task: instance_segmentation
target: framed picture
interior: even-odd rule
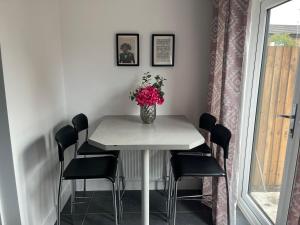
[[[153,34],[152,37],[152,66],[174,66],[174,62],[175,44],[175,35],[173,34]]]
[[[117,65],[120,66],[139,66],[139,34],[121,33],[117,34],[116,35],[116,39],[117,59]]]

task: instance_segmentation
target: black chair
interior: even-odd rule
[[[80,155],[92,155],[111,156],[118,157],[119,155],[119,151],[107,151],[89,144],[88,142],[89,132],[88,128],[89,130],[88,120],[87,116],[82,113],[73,117],[72,121],[73,127],[74,125],[75,130],[78,134],[83,131],[85,131],[86,132],[85,139],[84,143],[77,149],[77,154]]]
[[[179,155],[199,155],[211,154],[212,150],[211,149],[207,144],[208,143],[205,143],[188,151],[182,150],[171,150],[170,152],[172,156]],[[204,113],[200,116],[199,123],[199,128],[204,130],[210,133],[211,131],[214,127],[217,120],[214,116],[208,113]]]
[[[173,225],[175,225],[176,219],[176,202],[178,198],[177,193],[177,189],[178,183],[182,178],[189,177],[223,177],[225,178],[227,198],[227,211],[228,225],[230,224],[229,211],[229,198],[228,185],[226,163],[226,159],[228,158],[229,144],[231,137],[231,131],[222,125],[218,124],[214,126],[211,132],[211,142],[217,144],[218,150],[223,149],[224,164],[224,168],[221,167],[216,159],[212,156],[206,156],[184,155],[176,155],[171,158],[171,165],[174,178],[174,181],[172,185],[172,189],[171,200],[170,204],[172,208],[171,216],[173,220]]]
[[[73,125],[78,135],[82,132],[85,131],[85,139],[83,143],[78,148],[79,144],[80,143],[77,143],[77,147],[78,147],[77,151],[76,151],[78,155],[82,155],[85,156],[89,155],[106,156],[112,156],[118,158],[119,158],[119,151],[107,151],[98,147],[96,147],[88,143],[89,131],[89,127],[88,120],[87,116],[82,113],[79,114],[73,117],[72,122]],[[123,195],[125,188],[125,181],[121,160],[119,160],[120,165],[121,164],[118,168],[121,175],[122,185],[123,191],[122,195]],[[84,191],[86,191],[86,182],[84,179]]]
[[[58,194],[57,222],[57,225],[60,225],[60,217],[61,205],[60,198],[62,182],[64,180],[91,179],[106,179],[112,183],[112,187],[113,199],[114,210],[115,224],[118,225],[118,213],[117,202],[121,199],[117,199],[116,188],[116,184],[118,184],[117,167],[118,162],[116,157],[109,156],[107,157],[80,158],[73,158],[65,169],[64,166],[64,153],[69,147],[77,144],[78,138],[78,134],[72,126],[68,125],[62,128],[56,133],[55,137],[58,147],[58,152],[60,164],[60,172]],[[76,152],[76,146],[75,149]]]
[[[211,155],[212,151],[210,147],[209,147],[207,143],[205,143],[188,151],[184,150],[172,150],[170,151],[172,158],[173,156],[182,155],[193,155],[198,156]],[[208,113],[204,113],[200,116],[199,123],[199,128],[204,130],[210,134],[215,125],[217,120],[214,116]],[[169,206],[171,194],[171,189],[170,187],[172,182],[171,178],[171,165],[169,168],[169,173],[167,177],[169,178],[168,185],[168,191],[167,206],[168,218],[170,215],[170,204]],[[193,197],[197,197],[195,196],[185,196],[188,198]],[[182,196],[182,199],[184,199],[184,196]],[[164,190],[166,189],[165,187]]]

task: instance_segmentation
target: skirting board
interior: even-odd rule
[[[49,213],[48,215],[42,224],[43,225],[54,225],[57,219],[57,202],[56,202],[52,209]],[[61,209],[63,209],[63,208],[67,202],[71,195],[71,183],[69,183],[63,187],[64,187],[61,194]],[[57,199],[57,196],[56,197]]]

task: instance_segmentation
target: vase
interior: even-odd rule
[[[140,115],[141,119],[145,124],[149,124],[153,123],[156,117],[156,105],[147,106],[145,105],[146,106],[141,106],[140,109]]]

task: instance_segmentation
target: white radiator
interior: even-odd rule
[[[141,163],[142,163],[141,151],[121,151],[121,158],[123,163],[124,173],[127,180],[139,180],[141,179],[142,167]],[[151,181],[161,180],[165,169],[167,160],[165,162],[165,157],[168,153],[169,152],[156,150],[154,151],[150,151],[150,177]]]

